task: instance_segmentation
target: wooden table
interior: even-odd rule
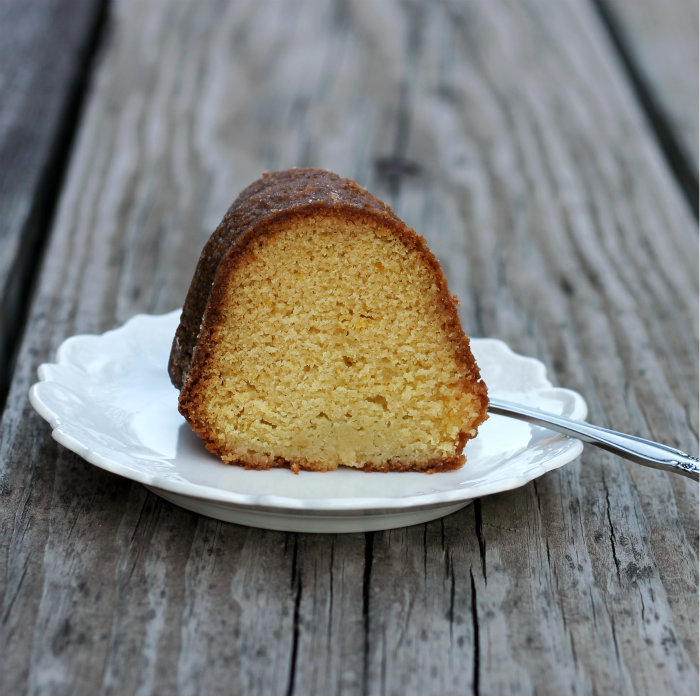
[[[698,690],[698,486],[689,480],[633,465],[588,446],[580,459],[517,490],[485,498],[449,517],[420,526],[367,534],[313,535],[265,531],[218,522],[177,508],[135,484],[100,470],[55,443],[26,398],[37,369],[68,335],[114,328],[138,312],[161,313],[181,305],[200,249],[238,191],[265,170],[314,164],[353,177],[396,207],[398,214],[423,235],[444,266],[468,334],[497,337],[546,363],[554,383],[581,391],[590,406],[590,421],[698,452],[697,7],[691,0],[369,1],[320,1],[54,0],[0,3],[0,377],[5,405],[0,432],[0,692],[7,694],[696,694]]]

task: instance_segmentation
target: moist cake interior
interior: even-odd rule
[[[229,278],[212,345],[199,382],[207,397],[199,404],[214,450],[227,453],[222,458],[264,468],[276,457],[308,468],[331,469],[341,465],[380,469],[389,462],[401,462],[405,468],[427,469],[437,459],[455,459],[456,444],[473,435],[482,407],[482,394],[473,392],[451,337],[454,327],[447,326],[434,274],[418,252],[405,244],[380,223],[357,222],[325,212],[280,223],[250,242]]]

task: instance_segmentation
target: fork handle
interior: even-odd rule
[[[622,457],[643,465],[683,475],[696,481],[699,480],[698,458],[671,447],[638,437],[567,418],[519,404],[490,398],[489,412],[530,422],[562,433],[602,448]]]

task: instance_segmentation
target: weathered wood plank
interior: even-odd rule
[[[0,411],[4,404],[11,377],[12,356],[21,333],[32,280],[40,258],[43,241],[55,202],[84,87],[86,68],[95,49],[104,3],[100,0],[39,0],[19,3],[6,0],[0,3],[0,64],[3,68],[0,83],[0,243],[0,396]]]
[[[166,311],[181,303],[202,245],[237,191],[264,170],[307,164],[336,169],[386,197],[440,256],[470,333],[495,336],[545,361],[557,382],[585,393],[592,420],[694,450],[697,446],[697,236],[692,218],[649,131],[591,7],[586,2],[506,3],[130,2],[114,4],[112,38],[96,79],[53,230],[0,435],[0,683],[6,692],[99,693],[257,693],[262,694],[547,693],[697,693],[697,487],[683,479],[625,464],[610,455],[587,449],[582,459],[519,490],[485,499],[443,520],[414,528],[362,535],[312,537],[247,529],[198,517],[94,468],[56,445],[25,399],[36,368],[71,333],[109,329],[139,311]]]
[[[693,0],[667,0],[661,3],[647,0],[594,0],[619,49],[624,55],[630,70],[638,81],[645,107],[657,128],[662,130],[661,138],[668,140],[667,146],[671,149],[670,156],[682,159],[678,166],[685,166],[694,177],[697,189],[698,165],[698,28],[699,22],[698,3]]]

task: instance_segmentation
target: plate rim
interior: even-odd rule
[[[121,325],[100,334],[76,334],[65,339],[56,351],[55,362],[42,363],[37,369],[39,381],[33,384],[29,391],[29,400],[33,408],[51,427],[54,440],[98,468],[139,483],[151,489],[159,489],[171,494],[253,510],[325,516],[369,516],[412,510],[423,510],[470,501],[484,496],[515,489],[577,458],[583,450],[583,443],[573,438],[567,438],[569,445],[566,450],[550,457],[534,471],[530,469],[515,476],[498,479],[475,490],[458,488],[397,498],[363,497],[306,499],[276,495],[242,493],[209,485],[180,481],[128,467],[94,450],[63,430],[61,416],[44,402],[40,393],[46,386],[58,382],[53,378],[54,368],[67,364],[76,365],[69,358],[71,345],[84,340],[107,339],[118,331],[127,333],[144,321],[168,321],[180,314],[181,308],[162,314],[137,314]],[[529,391],[547,390],[567,394],[573,400],[575,417],[583,420],[587,413],[587,405],[582,396],[574,390],[553,386],[547,377],[546,366],[536,358],[516,353],[503,339],[472,337],[472,341],[482,343],[488,342],[517,359],[528,362],[542,386]],[[361,472],[365,475],[387,476],[403,474],[394,472]],[[301,472],[297,475],[320,475],[319,472]]]

